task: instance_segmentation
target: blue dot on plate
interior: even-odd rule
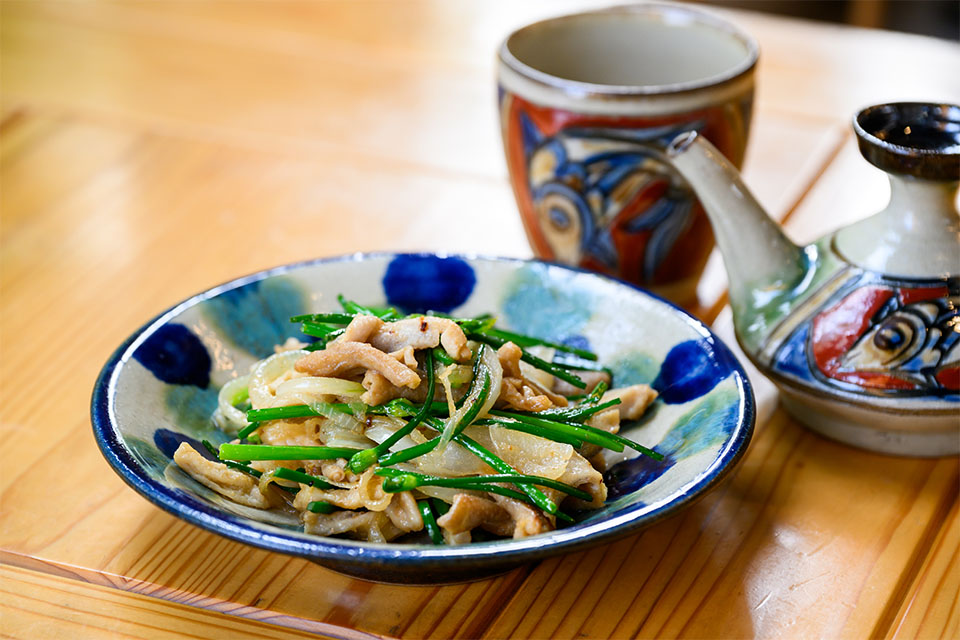
[[[469,298],[476,283],[476,279],[473,269],[461,258],[406,254],[395,257],[390,263],[383,278],[382,284],[389,304],[397,307],[408,313],[421,313],[429,311],[449,312],[461,305]]]
[[[154,444],[160,452],[168,458],[172,459],[175,452],[181,443],[186,442],[198,452],[202,456],[210,460],[218,461],[216,457],[210,452],[197,440],[183,434],[166,429],[158,429],[154,434]]]
[[[668,404],[681,404],[700,397],[712,390],[719,382],[727,377],[734,370],[728,356],[715,350],[711,340],[702,339],[683,342],[674,346],[670,351],[661,367],[658,375],[652,385],[660,394],[659,399]]]
[[[675,465],[677,461],[667,453],[663,460],[657,460],[643,455],[617,463],[604,473],[604,482],[608,488],[608,500],[614,500],[628,496],[641,488],[654,481]]]
[[[174,322],[160,327],[141,344],[132,356],[158,379],[168,384],[193,385],[205,389],[209,383],[209,375],[212,363],[210,356],[199,338],[183,325]]]

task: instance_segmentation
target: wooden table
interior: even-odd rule
[[[423,249],[529,256],[505,174],[494,108],[493,63],[496,44],[513,26],[584,5],[580,2],[434,2],[2,2],[0,153],[2,468],[0,631],[11,637],[305,637],[311,632],[346,638],[377,636],[416,637],[957,637],[960,614],[958,459],[901,459],[862,453],[811,434],[769,403],[749,452],[731,480],[689,510],[620,542],[527,567],[490,581],[435,588],[394,587],[351,580],[302,560],[250,548],[196,529],[155,508],[123,484],[102,459],[92,439],[87,406],[96,374],[114,347],[149,317],[184,297],[235,276],[290,261],[355,251]],[[879,210],[887,195],[883,175],[858,158],[848,121],[863,105],[897,99],[960,99],[960,55],[956,43],[730,12],[762,45],[757,101],[745,179],[798,241]],[[700,315],[711,322],[723,308],[724,275],[715,256],[700,287]]]

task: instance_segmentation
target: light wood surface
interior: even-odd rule
[[[357,251],[424,249],[529,256],[505,174],[494,107],[493,53],[500,38],[525,21],[590,5],[583,2],[343,2],[0,2],[0,501],[0,634],[11,637],[303,637],[305,633],[344,637],[474,638],[559,637],[958,637],[960,579],[957,459],[900,459],[863,453],[812,435],[778,410],[758,428],[747,456],[730,480],[691,509],[623,541],[520,569],[494,580],[444,587],[392,587],[348,579],[299,559],[263,552],[198,530],[155,508],[123,484],[98,453],[90,431],[88,403],[95,376],[113,349],[145,320],[188,295],[244,273],[296,260]],[[762,49],[755,116],[745,172],[747,183],[797,240],[806,240],[880,208],[886,196],[884,176],[859,159],[847,123],[866,104],[897,99],[960,100],[960,52],[954,42],[727,12],[758,38]],[[711,321],[722,306],[726,279],[715,255],[700,285],[700,315]]]

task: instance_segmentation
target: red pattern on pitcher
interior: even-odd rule
[[[820,373],[828,378],[870,389],[892,391],[907,390],[927,392],[934,390],[953,392],[960,390],[960,317],[957,312],[958,300],[950,296],[947,287],[900,287],[880,285],[870,285],[856,288],[835,304],[817,314],[813,319],[810,340],[810,351],[814,365]]]

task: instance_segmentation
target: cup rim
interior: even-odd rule
[[[692,92],[707,88],[718,87],[744,76],[753,70],[759,58],[759,45],[753,37],[731,23],[713,14],[681,4],[668,2],[651,2],[627,5],[619,5],[547,18],[530,23],[511,32],[502,42],[497,53],[501,63],[521,76],[545,86],[580,96],[601,96],[634,97],[672,95]],[[672,14],[682,14],[693,19],[696,23],[721,31],[739,41],[747,50],[747,55],[741,63],[722,73],[692,81],[658,85],[625,85],[592,83],[560,77],[534,68],[517,58],[510,49],[510,42],[521,33],[548,25],[577,20],[590,16],[611,14],[666,16]]]

